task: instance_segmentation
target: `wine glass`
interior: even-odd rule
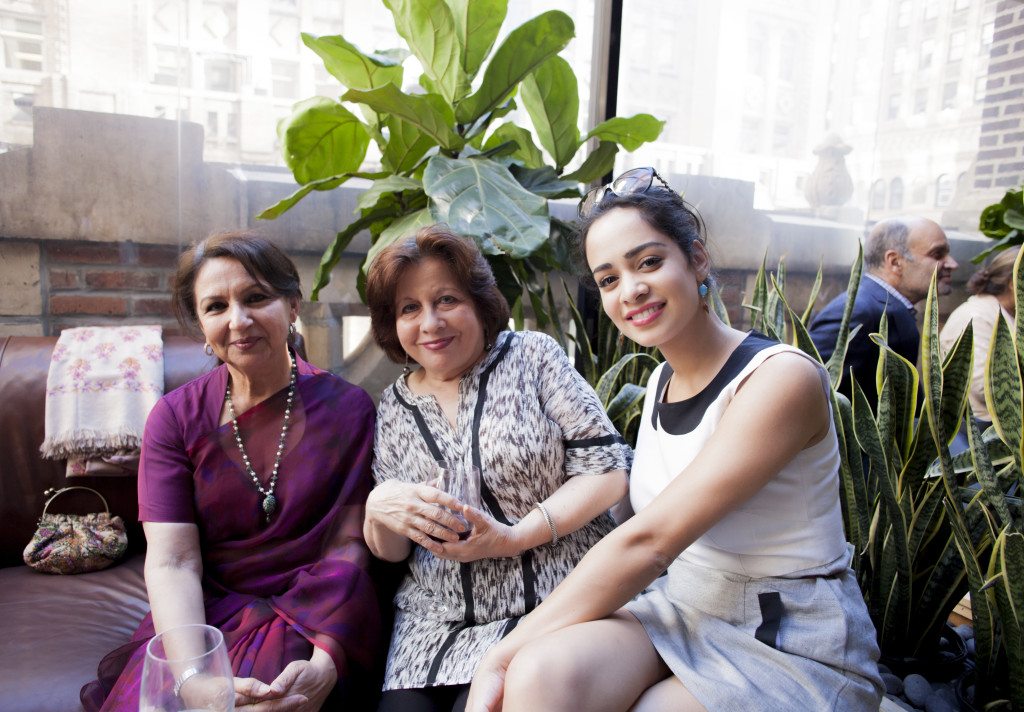
[[[233,675],[222,633],[216,627],[200,624],[190,624],[169,629],[153,637],[147,645],[141,683],[140,712],[232,712],[234,708],[234,688]]]
[[[461,503],[477,509],[482,509],[480,489],[481,478],[480,469],[474,466],[448,462],[441,467],[441,477],[438,484],[438,488],[458,499]],[[462,510],[450,510],[465,528],[463,532],[458,532],[460,540],[468,538],[471,532],[471,524],[463,515]]]

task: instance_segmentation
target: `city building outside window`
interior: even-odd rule
[[[896,210],[902,209],[903,205],[903,182],[901,178],[897,177],[890,180],[889,195],[889,209]]]

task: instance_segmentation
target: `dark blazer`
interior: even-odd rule
[[[915,365],[918,358],[920,336],[915,314],[874,280],[864,277],[860,282],[850,323],[851,330],[858,324],[862,325],[860,331],[848,344],[840,390],[849,397],[851,392],[848,374],[852,366],[855,380],[860,384],[872,406],[877,404],[876,371],[880,348],[870,340],[869,335],[878,331],[883,312],[887,315],[889,347]],[[834,351],[847,296],[845,291],[829,303],[814,317],[810,329],[810,336],[823,360],[827,361]]]

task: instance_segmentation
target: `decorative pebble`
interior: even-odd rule
[[[928,696],[925,702],[924,708],[926,712],[958,712],[959,707],[951,688],[947,685],[942,685]]]
[[[973,656],[976,652],[976,643],[974,637],[966,641],[966,647],[969,654]]]
[[[917,708],[914,707],[904,700],[894,695],[886,694],[885,697],[894,703],[898,706],[903,709],[908,710],[908,712],[918,712]]]
[[[899,695],[903,693],[904,684],[902,680],[897,676],[891,673],[882,673],[881,677],[886,689],[886,693],[893,695]]]
[[[904,695],[912,704],[920,708],[924,707],[925,702],[932,693],[932,688],[930,683],[921,675],[915,673],[909,675],[904,678]]]
[[[966,624],[957,625],[954,630],[957,632],[964,641],[968,641],[974,639],[974,633],[973,626]]]

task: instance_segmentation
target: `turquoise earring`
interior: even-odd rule
[[[705,299],[708,294],[708,286],[703,282],[699,284],[698,291],[700,299]]]

